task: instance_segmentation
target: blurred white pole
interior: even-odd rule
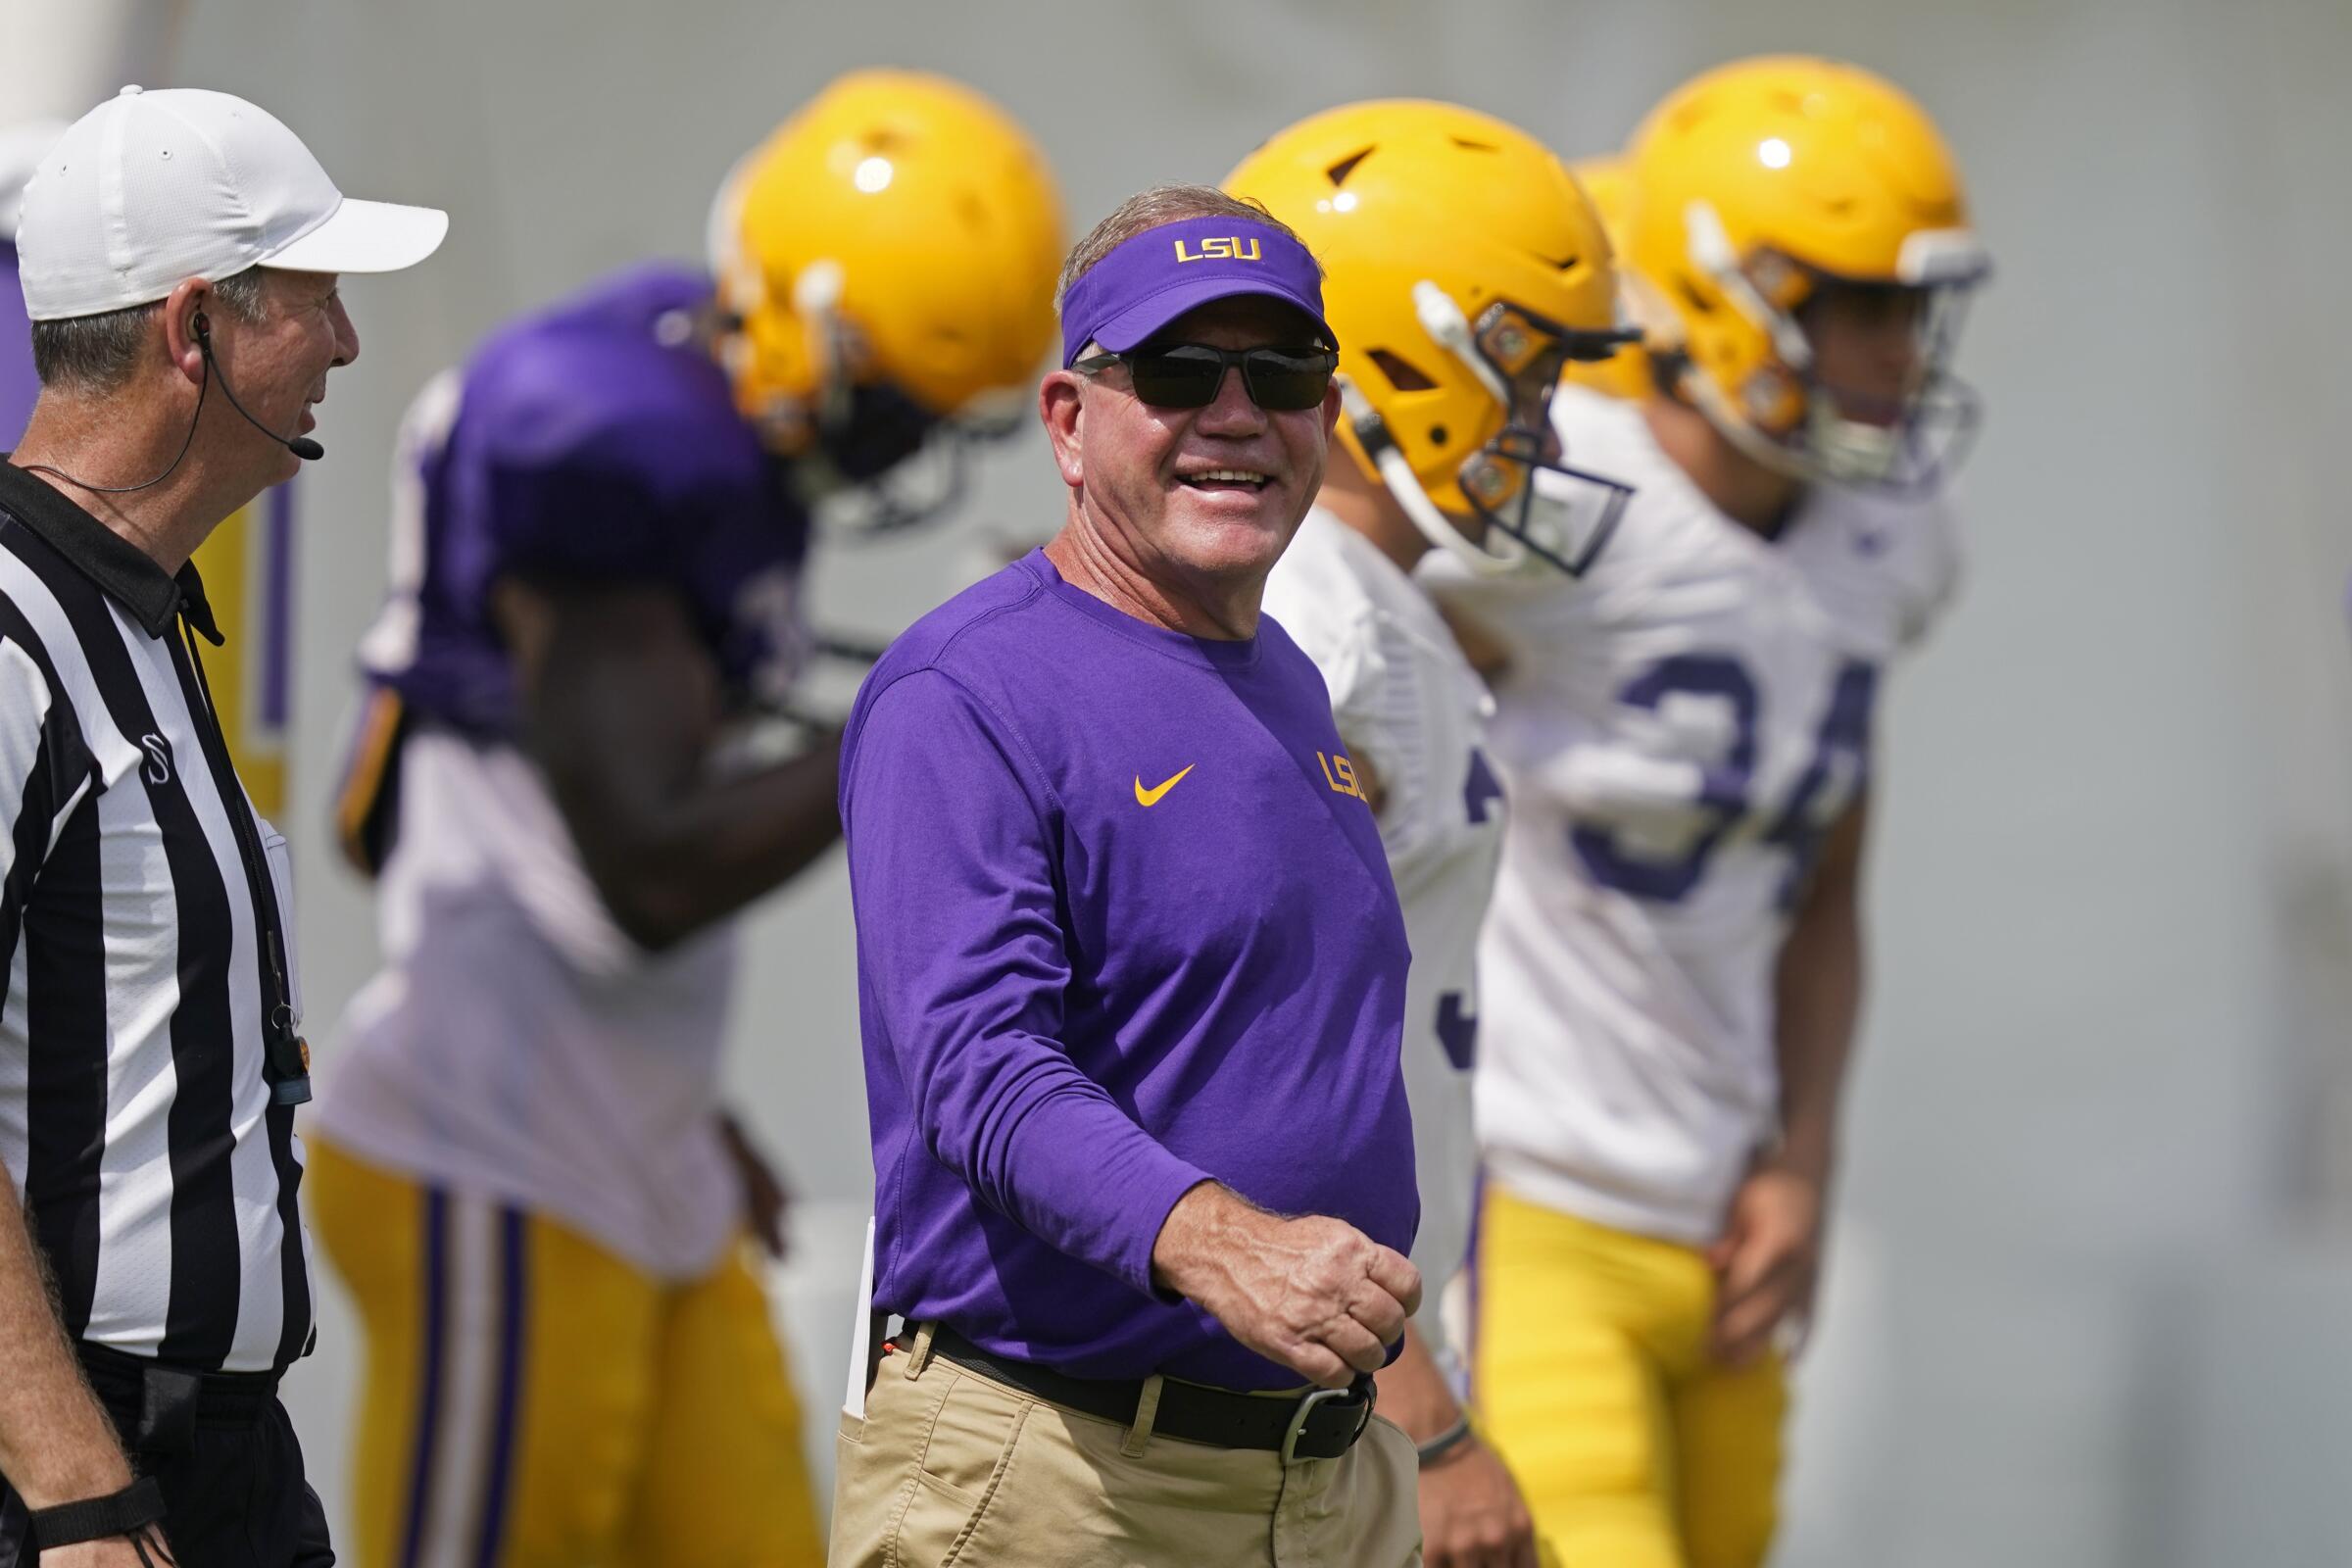
[[[122,85],[168,86],[183,20],[183,0],[0,0],[0,35],[10,42],[0,54],[0,95],[9,123],[54,119],[69,123]]]

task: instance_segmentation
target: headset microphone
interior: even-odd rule
[[[209,322],[201,311],[193,316],[191,325],[200,349],[213,376],[220,381],[223,393],[233,410],[264,434],[287,448],[297,459],[314,461],[325,456],[322,444],[305,436],[283,436],[270,429],[243,408],[214,356],[209,336]]]
[[[192,446],[204,403],[213,380],[220,379],[224,393],[235,412],[272,440],[284,446],[299,459],[312,462],[325,455],[322,445],[305,436],[286,437],[269,429],[239,404],[214,358],[209,339],[209,324],[202,312],[195,313],[191,324],[208,370],[200,389],[196,416],[192,418],[178,452],[165,469],[147,480],[122,486],[100,486],[83,481],[48,464],[24,464],[26,470],[47,472],[91,493],[113,495],[136,493],[161,483],[176,470]]]

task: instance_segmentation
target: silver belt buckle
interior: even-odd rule
[[[1317,1388],[1298,1400],[1286,1430],[1280,1452],[1280,1460],[1286,1466],[1297,1462],[1297,1446],[1312,1410],[1324,1402],[1356,1395],[1359,1391],[1358,1385],[1345,1389]],[[1367,1391],[1362,1415],[1357,1428],[1358,1436],[1369,1421],[1373,1401]]]

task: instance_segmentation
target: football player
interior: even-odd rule
[[[1575,484],[1548,436],[1545,410],[1566,361],[1610,355],[1627,335],[1615,330],[1615,276],[1601,224],[1557,158],[1518,128],[1451,104],[1397,100],[1336,108],[1277,133],[1225,181],[1298,230],[1324,267],[1328,318],[1340,343],[1345,419],[1319,498],[1270,578],[1263,605],[1323,670],[1356,788],[1375,809],[1412,945],[1402,1057],[1415,1133],[1422,1214],[1413,1255],[1427,1288],[1401,1355],[1378,1378],[1382,1408],[1421,1445],[1420,1512],[1430,1568],[1532,1568],[1539,1559],[1528,1513],[1509,1474],[1464,1415],[1459,1356],[1437,1303],[1466,1259],[1477,1172],[1469,1083],[1480,1016],[1473,952],[1502,846],[1502,794],[1480,749],[1487,693],[1411,572],[1423,556],[1441,552],[1466,574],[1582,569],[1587,560],[1534,486],[1535,473]]]
[[[1771,57],[1707,72],[1657,106],[1627,148],[1622,256],[1648,339],[1652,390],[1636,402],[1565,385],[1550,412],[1567,453],[1636,487],[1610,544],[1583,578],[1480,577],[1439,554],[1429,567],[1499,701],[1490,739],[1513,804],[1502,867],[1480,951],[1484,1013],[1475,1102],[1488,1181],[1476,1264],[1478,1403],[1545,1533],[1569,1560],[1631,1568],[1731,1568],[1762,1561],[1775,1526],[1786,1353],[1810,1313],[1835,1165],[1838,1108],[1863,988],[1860,890],[1876,700],[1886,667],[1926,629],[1952,590],[1958,554],[1936,488],[1976,407],[1945,369],[1959,304],[1987,271],[1951,154],[1921,108],[1876,75],[1825,60]]]
[[[763,761],[732,744],[738,717],[783,698],[808,644],[798,592],[812,505],[1000,421],[993,399],[1017,406],[1049,341],[1062,220],[1045,159],[1003,110],[958,83],[924,74],[864,71],[831,84],[730,174],[713,216],[714,276],[664,265],[633,269],[498,331],[411,409],[397,460],[391,600],[361,650],[371,692],[341,814],[347,844],[378,872],[385,963],[346,1014],[312,1166],[316,1223],[364,1318],[368,1349],[356,1446],[354,1540],[362,1568],[450,1560],[516,1565],[808,1563],[822,1560],[794,1400],[746,1233],[777,1250],[781,1191],[716,1101],[738,911],[803,869],[837,838],[835,736]]]

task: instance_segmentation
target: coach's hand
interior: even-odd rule
[[[1735,1196],[1724,1234],[1707,1254],[1719,1282],[1712,1337],[1714,1358],[1734,1369],[1753,1364],[1772,1347],[1776,1332],[1785,1320],[1801,1330],[1811,1315],[1820,1263],[1821,1230],[1825,1206],[1822,1181],[1807,1172],[1766,1160],[1748,1176]]]
[[[1313,1216],[1292,1219],[1265,1212],[1219,1184],[1207,1181],[1194,1186],[1172,1209],[1152,1247],[1154,1281],[1202,1306],[1240,1343],[1320,1386],[1339,1389],[1381,1367],[1421,1298],[1421,1277],[1407,1258],[1333,1217]]]

